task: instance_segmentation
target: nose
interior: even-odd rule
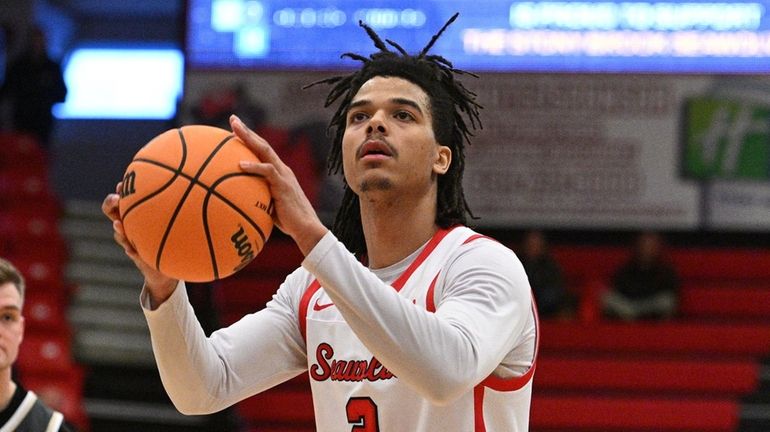
[[[385,115],[381,112],[378,112],[370,118],[369,122],[367,126],[367,134],[371,134],[375,132],[375,131],[381,134],[386,134],[387,131],[384,120],[382,116]]]

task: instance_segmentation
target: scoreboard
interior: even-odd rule
[[[421,49],[452,14],[459,12],[460,16],[432,50],[451,60],[458,67],[473,71],[510,72],[728,74],[762,74],[770,72],[770,0],[740,1],[550,1],[466,0],[335,0],[187,0],[185,55],[188,67],[194,69],[293,69],[316,70],[341,69],[354,66],[355,62],[338,57],[345,52],[368,54],[376,49],[357,24],[363,20],[385,39],[393,39],[411,52]]]

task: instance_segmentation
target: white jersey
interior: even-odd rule
[[[490,376],[451,404],[438,406],[403,383],[374,356],[358,338],[316,279],[305,293],[300,304],[300,320],[305,319],[300,325],[307,342],[309,372],[318,431],[345,431],[356,425],[360,431],[527,431],[534,364],[521,376],[506,379]],[[441,272],[461,247],[474,241],[493,241],[466,229],[442,230],[425,246],[391,285],[401,296],[411,300],[414,305],[434,313],[446,279]]]
[[[265,308],[206,338],[188,302],[183,282],[162,306],[150,311],[146,292],[141,296],[160,373],[168,394],[179,410],[192,415],[217,411],[308,370],[315,407],[316,426],[319,431],[527,431],[536,351],[537,320],[527,280],[520,262],[509,249],[462,226],[448,230],[439,230],[431,241],[404,260],[385,269],[367,270],[329,232],[306,257],[303,267],[291,274]]]

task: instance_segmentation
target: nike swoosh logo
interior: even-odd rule
[[[316,311],[320,311],[334,305],[334,304],[330,302],[331,303],[323,304],[319,304],[318,298],[313,306],[313,310]]]

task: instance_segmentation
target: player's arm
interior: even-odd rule
[[[383,365],[425,397],[437,404],[447,404],[468,391],[492,373],[512,349],[534,335],[526,332],[533,328],[531,293],[523,268],[511,251],[490,240],[479,240],[465,245],[443,270],[439,280],[443,291],[435,313],[431,313],[400,295],[358,262],[333,235],[327,234],[303,262],[303,266],[316,276],[333,302],[358,337]],[[528,364],[518,370],[522,375]]]
[[[298,330],[296,295],[291,294],[292,289],[298,289],[296,271],[287,280],[264,309],[249,315],[237,322],[206,337],[187,298],[183,281],[168,299],[156,309],[151,308],[147,292],[143,291],[141,301],[150,331],[156,362],[165,388],[177,409],[184,414],[207,414],[221,410],[247,397],[272,387],[297,375],[307,368],[304,340]]]

